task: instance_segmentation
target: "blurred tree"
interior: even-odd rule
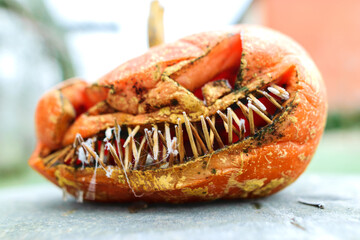
[[[52,18],[43,0],[24,1],[20,0],[0,0],[0,122],[0,182],[4,183],[9,178],[18,179],[29,168],[26,162],[34,147],[35,143],[33,115],[37,101],[44,91],[60,81],[75,76],[73,64],[65,40],[66,30]]]
[[[70,57],[68,51],[65,40],[65,36],[66,30],[56,23],[50,15],[43,1],[41,0],[35,0],[29,1],[27,5],[25,3],[21,4],[15,0],[0,0],[0,7],[8,11],[17,15],[32,26],[34,31],[43,39],[48,54],[56,60],[61,69],[62,79],[66,79],[74,76],[75,74],[72,62]]]

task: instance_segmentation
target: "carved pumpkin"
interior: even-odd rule
[[[67,192],[81,199],[108,202],[126,202],[140,200],[151,202],[171,202],[176,203],[219,199],[264,197],[279,191],[297,179],[305,169],[314,154],[324,128],[327,108],[324,85],[321,76],[312,60],[300,46],[282,34],[262,27],[252,26],[236,26],[226,31],[200,33],[184,38],[176,42],[152,48],[145,54],[121,65],[91,85],[80,79],[67,80],[40,98],[36,112],[37,146],[29,161],[33,168]]]

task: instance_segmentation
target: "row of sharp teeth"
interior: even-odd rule
[[[105,156],[105,149],[109,152],[113,158],[116,165],[125,170],[135,170],[139,169],[143,170],[147,167],[155,166],[163,168],[170,167],[177,163],[184,163],[187,159],[184,145],[183,128],[184,123],[189,140],[193,157],[197,157],[214,151],[214,141],[215,139],[219,148],[223,148],[225,145],[218,132],[215,126],[215,116],[209,117],[200,116],[201,129],[199,129],[190,122],[188,117],[184,111],[183,115],[184,121],[179,118],[174,126],[174,131],[176,136],[172,137],[169,123],[164,123],[164,135],[155,123],[151,130],[145,128],[140,143],[136,141],[135,136],[141,128],[138,124],[134,129],[128,128],[128,136],[123,145],[120,145],[121,141],[120,137],[121,127],[115,122],[115,128],[108,128],[105,132],[105,137],[100,146],[99,156],[95,150],[96,137],[87,139],[85,142],[80,134],[77,135],[72,146],[70,145],[48,157],[46,162],[52,165],[62,158],[64,162],[70,158],[70,165],[75,163],[77,159],[81,161],[83,165],[95,165],[99,164],[103,167],[107,166],[107,160],[109,156]],[[272,120],[264,105],[250,93],[247,98],[248,102],[246,107],[242,102],[237,101],[237,104],[248,121],[250,129],[250,136],[255,134],[254,112],[263,119],[266,123],[271,124]],[[244,140],[246,131],[244,119],[240,119],[229,106],[226,110],[226,114],[218,110],[217,113],[223,121],[224,126],[228,137],[227,142],[229,145],[233,143],[233,132],[237,135],[240,140]],[[289,100],[289,93],[283,88],[274,84],[266,89],[270,92],[283,100]],[[257,93],[262,95],[278,108],[283,109],[282,105],[273,97],[265,91],[257,90]],[[238,127],[233,124],[234,121]]]

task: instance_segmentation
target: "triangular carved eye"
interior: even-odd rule
[[[214,104],[216,100],[231,92],[232,90],[231,86],[228,80],[224,79],[223,79],[215,81],[205,84],[202,88],[202,94],[204,98],[206,105],[210,106],[210,105]]]

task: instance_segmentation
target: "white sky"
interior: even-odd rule
[[[46,2],[55,18],[61,23],[67,26],[77,23],[112,23],[117,25],[119,30],[115,32],[71,32],[68,36],[68,40],[72,56],[75,62],[78,74],[88,80],[93,81],[127,60],[143,53],[147,50],[147,20],[151,0],[142,1],[96,0],[91,1],[85,0],[68,1],[60,0],[50,0]],[[165,41],[170,42],[187,35],[198,32],[214,29],[219,29],[232,23],[237,15],[242,11],[242,7],[247,5],[250,1],[248,0],[236,0],[210,1],[200,0],[196,1],[186,0],[181,1],[159,1],[164,8],[164,19]]]

